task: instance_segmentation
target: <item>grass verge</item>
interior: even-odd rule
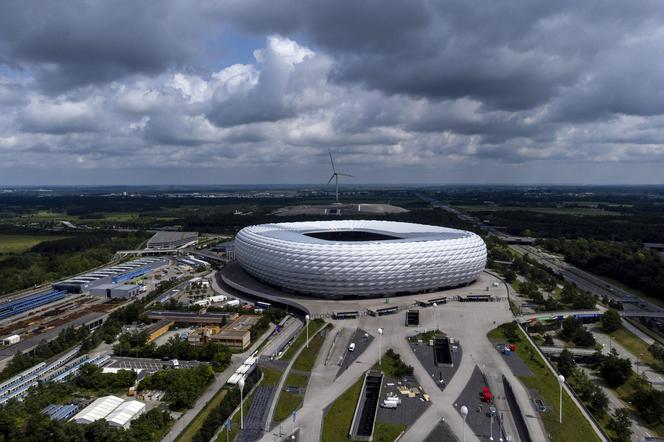
[[[216,442],[234,441],[237,437],[239,433],[240,429],[240,415],[239,410],[231,417],[231,430],[227,437],[228,432],[227,428],[222,429],[217,438]],[[243,412],[245,420],[248,414],[251,404],[253,400],[253,392],[246,398],[244,398],[243,408]]]
[[[364,377],[361,377],[352,387],[347,390],[333,402],[324,417],[323,423],[322,442],[332,442],[349,441],[348,433],[349,433],[357,401],[361,392]]]
[[[378,442],[394,442],[399,435],[406,429],[406,425],[401,424],[389,423],[377,421],[374,430],[373,441]]]
[[[318,354],[321,348],[324,341],[325,337],[319,333],[312,339],[309,345],[309,348],[304,350],[299,356],[293,364],[292,368],[296,370],[307,371],[311,371],[314,365]]]
[[[559,385],[555,374],[551,372],[537,352],[529,343],[521,330],[517,329],[520,342],[517,343],[517,354],[526,364],[532,372],[534,376],[518,376],[519,380],[531,391],[535,390],[550,410],[541,414],[546,430],[550,436],[550,440],[563,442],[570,441],[600,441],[592,427],[567,393],[563,393],[563,424],[559,424]],[[501,326],[489,332],[487,336],[493,340],[506,341]]]
[[[298,336],[288,349],[286,351],[280,360],[290,360],[295,354],[301,346],[305,343],[306,339],[306,326],[303,328]],[[310,321],[309,326],[309,331],[310,333],[314,332],[320,328],[324,323],[323,319],[315,319]]]
[[[176,440],[176,442],[191,442],[202,427],[205,420],[212,410],[216,408],[227,394],[227,390],[222,388],[215,395],[196,416],[179,436]]]

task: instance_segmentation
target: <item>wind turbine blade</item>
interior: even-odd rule
[[[327,185],[329,185],[335,177],[337,175],[335,174],[337,173],[333,174],[327,183]]]
[[[336,173],[335,165],[334,164],[332,155],[330,150],[328,150],[328,151],[330,158],[334,174],[335,173]]]
[[[343,176],[350,177],[354,177],[353,175],[341,173],[338,173],[338,175]]]

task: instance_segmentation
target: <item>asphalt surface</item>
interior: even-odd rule
[[[410,348],[415,355],[422,366],[430,375],[440,389],[443,390],[453,377],[459,367],[463,352],[462,347],[460,344],[457,350],[452,352],[453,365],[436,365],[434,360],[433,347],[431,347],[426,343],[420,344],[414,343],[410,343]]]
[[[480,440],[490,440],[491,434],[491,424],[492,418],[488,416],[490,404],[481,401],[481,395],[482,387],[488,387],[480,370],[477,366],[473,370],[472,374],[465,387],[455,402],[458,411],[464,404],[468,409],[468,414],[466,420],[468,425]],[[500,434],[500,427],[496,417],[493,418],[493,436],[496,437]]]
[[[425,401],[422,393],[412,398],[407,395],[402,395],[398,390],[399,384],[403,384],[404,386],[418,388],[420,383],[411,377],[404,380],[399,380],[392,378],[384,377],[382,386],[381,395],[379,399],[379,405],[385,399],[388,394],[399,397],[401,402],[396,409],[383,408],[379,406],[377,416],[377,420],[382,422],[403,424],[409,426],[415,423],[431,404],[431,401]]]
[[[370,345],[374,338],[372,335],[361,329],[357,329],[348,342],[345,348],[342,361],[336,376],[340,375],[351,366]],[[351,343],[355,343],[356,346],[354,351],[349,351],[348,347]]]
[[[170,368],[172,363],[169,361],[163,361],[159,359],[137,358],[122,357],[112,356],[109,361],[109,362],[105,367],[135,369],[141,369],[152,373],[164,369],[165,367]],[[179,368],[192,368],[201,364],[201,362],[195,361],[179,361],[178,359]]]

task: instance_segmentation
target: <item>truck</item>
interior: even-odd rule
[[[224,305],[230,307],[235,307],[240,306],[240,300],[236,299],[234,299],[229,301]]]
[[[172,361],[171,359],[171,367],[175,369],[179,368],[179,361],[177,359],[173,359]]]
[[[395,401],[387,400],[385,400],[381,403],[381,407],[391,409],[395,409],[398,407],[398,403]]]

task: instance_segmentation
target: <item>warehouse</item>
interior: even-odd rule
[[[105,418],[111,427],[121,427],[127,429],[133,420],[137,418],[144,413],[146,406],[144,403],[135,400],[131,400],[122,403]]]
[[[112,395],[110,396],[106,396],[99,398],[75,415],[72,419],[75,422],[79,424],[89,424],[101,419],[105,418],[123,402],[123,399]]]
[[[149,241],[148,239],[147,248],[150,249],[170,249],[183,248],[196,243],[198,239],[198,232],[179,232],[157,231]]]
[[[168,331],[175,323],[172,319],[162,319],[150,325],[146,330],[148,334],[148,338],[147,341],[148,343],[153,341]]]
[[[138,295],[140,290],[139,285],[123,284],[114,284],[103,284],[90,289],[90,295],[114,299],[119,298],[130,298]]]

